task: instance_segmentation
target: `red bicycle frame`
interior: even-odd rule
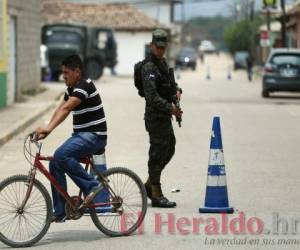
[[[41,161],[49,161],[53,160],[53,156],[43,156],[39,154],[41,153],[36,153],[35,159],[34,162],[34,168],[31,170],[29,178],[30,177],[29,187],[26,194],[25,198],[21,207],[22,208],[24,207],[30,195],[35,177],[36,175],[36,169],[38,169],[50,182],[54,187],[63,197],[66,201],[74,210],[79,207],[77,203],[73,200],[67,192],[67,191],[62,188],[53,176],[49,172],[46,168],[42,163]],[[94,168],[94,166],[90,159],[88,157],[80,160],[80,163],[85,164],[85,170],[87,171],[89,167]],[[94,203],[86,206],[86,207],[91,208],[96,208],[96,207],[112,205],[114,203],[112,202],[103,202],[99,203]],[[81,189],[78,197],[81,197],[82,193]],[[107,188],[111,191],[110,187]]]

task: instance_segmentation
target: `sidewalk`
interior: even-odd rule
[[[65,83],[43,83],[43,87],[47,90],[35,96],[29,96],[26,102],[16,103],[5,108],[0,110],[0,146],[1,146],[11,139],[14,136],[23,130],[32,123],[40,116],[55,106],[58,101],[64,92],[65,88]]]

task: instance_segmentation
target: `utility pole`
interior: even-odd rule
[[[266,16],[267,20],[267,29],[269,33],[271,29],[271,23],[270,10],[271,9],[267,8],[267,12]]]
[[[285,0],[281,0],[282,17],[281,20],[281,27],[282,43],[283,47],[287,47],[286,38],[286,17],[285,4]]]
[[[255,45],[255,19],[254,21],[255,13],[254,7],[255,3],[255,0],[251,0],[250,5],[250,12],[251,32],[250,51],[252,56],[255,57],[256,57],[256,55],[255,50],[256,52]]]

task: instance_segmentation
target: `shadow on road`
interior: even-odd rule
[[[63,230],[65,231],[53,232],[49,232],[45,235],[43,239],[35,245],[34,246],[38,247],[40,246],[53,244],[57,243],[80,242],[90,242],[107,239],[112,239],[112,237],[107,236],[102,233],[102,232],[95,230]],[[129,237],[133,237],[138,235],[137,231]]]
[[[93,230],[94,231],[82,230],[66,230],[62,231],[56,232],[51,232],[47,233],[45,237],[40,242],[35,245],[39,246],[42,245],[46,245],[54,243],[67,242],[90,242],[103,239],[108,238],[108,236],[106,236],[99,231]]]

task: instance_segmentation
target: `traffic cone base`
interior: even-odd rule
[[[209,208],[211,207],[206,207],[202,208],[199,208],[199,212],[202,213],[223,213],[232,214],[234,211],[235,210],[231,207],[223,207],[225,208],[221,207],[217,208],[213,207]]]

